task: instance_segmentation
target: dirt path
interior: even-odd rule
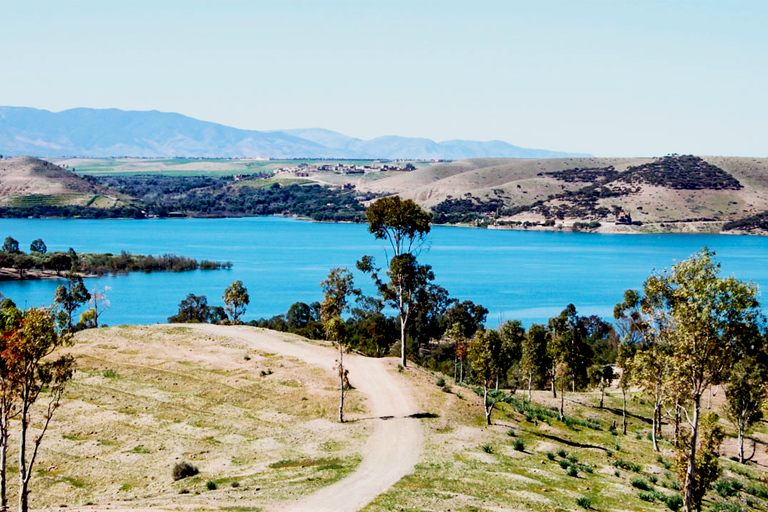
[[[311,511],[350,512],[359,510],[413,470],[423,450],[421,426],[419,420],[408,416],[419,412],[405,380],[392,371],[396,363],[393,359],[376,359],[346,354],[344,361],[350,372],[350,381],[353,386],[368,397],[368,405],[371,412],[372,431],[362,454],[363,460],[356,471],[346,478],[295,502],[281,504],[270,510],[284,512],[307,512]],[[337,353],[334,349],[297,341],[283,341],[278,334],[243,326],[217,326],[204,324],[187,326],[215,334],[242,340],[257,349],[296,358],[329,370],[333,369]]]

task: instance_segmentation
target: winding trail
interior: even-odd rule
[[[277,512],[351,512],[358,511],[413,470],[423,451],[422,431],[420,421],[411,417],[419,411],[406,381],[391,371],[392,365],[391,360],[370,358],[349,354],[344,357],[345,366],[349,368],[351,385],[367,396],[373,427],[371,434],[362,451],[363,460],[355,472],[343,479],[297,501],[280,504],[270,510]],[[333,348],[314,345],[300,341],[284,341],[279,334],[244,326],[186,325],[195,329],[240,340],[257,349],[296,358],[313,365],[332,371],[337,353]]]

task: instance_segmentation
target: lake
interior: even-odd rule
[[[222,305],[222,291],[235,280],[242,280],[252,298],[244,320],[284,314],[292,303],[322,300],[319,284],[333,267],[353,267],[362,254],[374,254],[379,265],[385,265],[385,241],[373,239],[364,225],[318,223],[286,218],[261,217],[233,219],[95,220],[0,219],[0,236],[16,238],[25,252],[33,239],[42,238],[50,251],[73,248],[78,252],[119,252],[123,250],[136,254],[176,254],[195,258],[233,262],[232,270],[119,275],[85,280],[88,289],[110,287],[107,296],[112,305],[100,319],[108,325],[165,323],[188,293],[207,296],[209,304]],[[764,290],[768,285],[768,238],[724,235],[603,235],[583,233],[532,232],[445,227],[434,227],[418,259],[432,266],[438,283],[460,300],[472,300],[489,308],[488,325],[493,327],[505,320],[520,319],[523,323],[542,322],[559,313],[568,303],[574,303],[580,314],[596,314],[610,319],[614,303],[619,302],[626,288],[639,288],[652,270],[666,268],[706,246],[716,252],[724,274],[755,281]],[[0,292],[21,307],[49,305],[59,280],[0,282]],[[367,276],[357,275],[357,281],[369,294],[374,292]]]

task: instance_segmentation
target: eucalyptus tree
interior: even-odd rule
[[[671,270],[653,274],[644,284],[645,301],[643,309],[654,317],[654,321],[673,326],[668,331],[674,378],[681,383],[683,397],[690,401],[691,406],[681,409],[691,429],[687,451],[687,462],[684,475],[684,504],[686,512],[691,512],[695,509],[694,491],[701,483],[702,475],[697,471],[696,454],[700,441],[701,397],[709,386],[725,382],[736,361],[748,353],[750,341],[756,332],[761,314],[755,284],[740,281],[733,277],[719,277],[720,266],[713,261],[714,253],[705,248],[693,256],[674,265]]]
[[[469,345],[468,352],[468,357],[472,365],[475,376],[479,379],[483,386],[483,399],[485,418],[488,425],[491,425],[491,415],[496,402],[489,394],[490,387],[493,381],[499,373],[499,365],[501,357],[503,340],[498,331],[494,330],[487,330],[483,331],[479,331]]]
[[[365,255],[358,264],[358,269],[371,274],[378,289],[384,300],[394,306],[399,314],[400,322],[401,364],[406,367],[406,331],[409,318],[415,302],[415,295],[418,288],[423,287],[434,278],[430,267],[418,264],[414,252],[420,248],[430,230],[431,217],[427,212],[411,200],[402,200],[398,195],[379,199],[367,209],[366,214],[370,231],[376,239],[384,239],[389,242],[393,255],[388,257],[387,284],[379,276],[379,270],[374,268],[374,259]]]
[[[58,286],[55,291],[54,298],[54,303],[60,308],[58,320],[61,325],[66,325],[67,331],[72,331],[74,327],[72,321],[74,313],[83,305],[91,299],[91,294],[84,285],[81,277],[71,269],[65,276],[67,280],[67,284]]]
[[[228,286],[223,293],[223,300],[225,304],[225,309],[233,323],[241,323],[239,319],[241,315],[245,313],[245,310],[250,301],[249,295],[241,280],[237,280]]]
[[[534,381],[540,381],[545,374],[547,369],[551,364],[551,359],[547,352],[547,348],[550,338],[550,334],[546,328],[539,324],[532,324],[529,328],[522,342],[521,367],[527,381],[528,395],[529,402],[532,397],[532,389]]]
[[[768,393],[768,372],[763,359],[749,356],[737,362],[732,371],[729,379],[725,386],[726,399],[724,410],[726,416],[738,430],[738,452],[739,462],[743,463],[752,459],[755,453],[755,446],[754,441],[752,454],[746,458],[744,454],[744,437],[749,434],[754,424],[763,418],[762,410]]]

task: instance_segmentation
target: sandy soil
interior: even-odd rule
[[[407,381],[398,375],[394,358],[376,359],[346,354],[344,361],[350,372],[350,381],[353,386],[368,397],[373,417],[363,420],[374,422],[373,431],[363,451],[363,461],[355,472],[346,478],[296,502],[285,504],[274,509],[283,512],[331,511],[336,512],[358,511],[412,470],[424,451],[420,421],[409,416],[419,412],[415,401],[409,390]],[[335,365],[337,353],[334,349],[300,342],[285,342],[273,334],[240,326],[199,325],[194,328],[242,340],[258,349],[283,354],[329,370]]]

